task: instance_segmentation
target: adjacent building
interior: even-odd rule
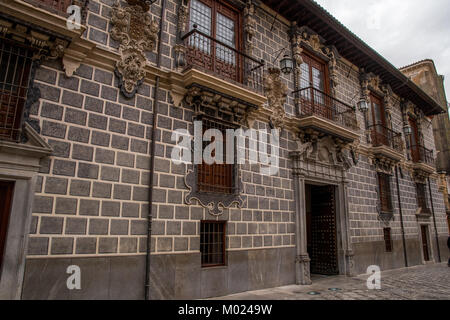
[[[365,273],[369,265],[378,265],[383,270],[440,261],[447,239],[446,213],[435,164],[436,148],[430,118],[445,112],[442,106],[312,0],[260,1],[216,0],[96,1],[1,0],[0,5],[0,76],[1,106],[0,113],[1,261],[0,298],[10,299],[196,299],[289,284],[311,284],[311,274],[352,275]],[[208,153],[216,159],[243,151],[246,161],[209,162],[200,156]],[[180,150],[186,157],[183,162],[173,160]]]

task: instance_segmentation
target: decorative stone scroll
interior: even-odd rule
[[[180,0],[180,2],[178,10],[178,31],[179,35],[182,35],[182,33],[186,32],[188,28],[187,24],[189,15],[189,6],[190,0]]]
[[[287,85],[281,80],[281,70],[277,68],[269,68],[267,73],[266,73],[263,81],[264,89],[265,94],[268,100],[268,108],[273,112],[270,118],[271,126],[278,128],[284,127],[283,126],[286,116],[284,105],[286,102],[288,91]]]
[[[121,56],[121,60],[117,62],[115,71],[119,79],[119,86],[123,94],[129,98],[133,97],[145,76],[145,68],[147,61],[145,54],[146,51],[153,51],[157,39],[158,25],[147,12],[150,8],[144,1],[132,0],[127,0],[130,6],[122,8],[118,2],[113,6],[111,22],[113,26],[111,30],[111,37],[120,43],[119,51]]]

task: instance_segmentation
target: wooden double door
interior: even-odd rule
[[[339,275],[338,260],[337,227],[336,216],[335,193],[335,187],[331,186],[310,186],[310,212],[307,213],[307,220],[308,252],[311,260],[310,265],[310,271],[312,274],[331,275]]]

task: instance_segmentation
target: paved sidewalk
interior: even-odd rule
[[[441,263],[394,270],[382,272],[380,290],[368,290],[366,283],[368,275],[363,275],[350,278],[344,276],[326,277],[317,277],[313,278],[313,285],[307,286],[298,286],[294,285],[255,291],[246,292],[223,297],[213,298],[220,300],[450,300],[450,269],[446,263]]]

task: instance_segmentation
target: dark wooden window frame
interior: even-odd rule
[[[328,63],[324,60],[318,57],[312,53],[305,49],[302,53],[302,56],[304,63],[309,60],[310,60],[317,65],[315,66],[319,66],[323,69],[324,75],[324,86],[323,90],[326,94],[330,94],[331,88],[329,73]],[[313,87],[312,74],[312,70],[313,64],[309,64],[309,85],[307,85]],[[300,75],[299,83],[301,83],[301,79],[302,75]]]
[[[208,165],[203,163],[196,166],[197,189],[199,193],[220,194],[235,194],[238,187],[237,184],[237,167],[236,163],[232,164],[226,164],[226,129],[236,129],[235,125],[226,122],[222,120],[218,120],[207,116],[202,116],[196,119],[202,122],[203,132],[209,129],[217,129],[222,132],[224,138],[223,145],[223,164],[216,164]],[[236,149],[237,151],[236,141],[234,141],[234,155],[236,161]],[[205,126],[205,123],[214,124],[218,127]],[[202,150],[202,155],[205,146],[203,145]],[[213,142],[208,142],[207,145]]]
[[[378,187],[380,206],[381,213],[392,214],[393,212],[392,195],[392,191],[390,183],[391,182],[390,180],[391,176],[385,173],[378,172],[377,175],[378,183]]]
[[[242,12],[231,4],[224,1],[216,0],[197,0],[211,9],[211,14],[210,37],[217,40],[219,42],[223,42],[217,38],[217,16],[218,12],[235,23],[235,37],[234,46],[237,51],[242,51],[243,43],[243,31],[242,27],[243,23],[243,19]],[[197,50],[197,55],[204,56],[203,61],[207,61],[210,57],[212,60],[211,65],[214,69],[217,68],[216,63],[219,60],[216,55],[216,48],[221,45],[213,41],[210,44],[211,53],[200,53],[201,50]],[[232,53],[235,58],[236,77],[232,77],[232,80],[241,83],[244,76],[244,67],[243,69],[244,62],[241,56],[235,53]],[[192,17],[191,1],[189,5],[189,31]],[[230,12],[232,12],[237,16],[233,17]],[[222,47],[228,52],[230,50],[225,47]],[[207,70],[209,69],[205,64],[204,68]],[[217,70],[208,70],[214,72]],[[226,77],[223,73],[221,75]],[[198,65],[197,61],[196,65]]]
[[[226,229],[227,225],[226,221],[220,221],[202,220],[200,224],[200,244],[201,260],[202,268],[207,268],[225,266],[227,265],[226,256]],[[207,225],[213,227],[213,230],[216,226],[220,230],[220,225],[223,229],[219,231],[220,241],[222,242],[216,243],[215,242],[214,233],[212,239],[210,233],[205,233],[203,230]],[[218,261],[210,257],[215,256],[219,256]],[[211,244],[211,240],[213,241]]]
[[[385,248],[386,252],[391,253],[393,250],[393,244],[391,234],[391,228],[384,228],[383,231],[384,236]]]

